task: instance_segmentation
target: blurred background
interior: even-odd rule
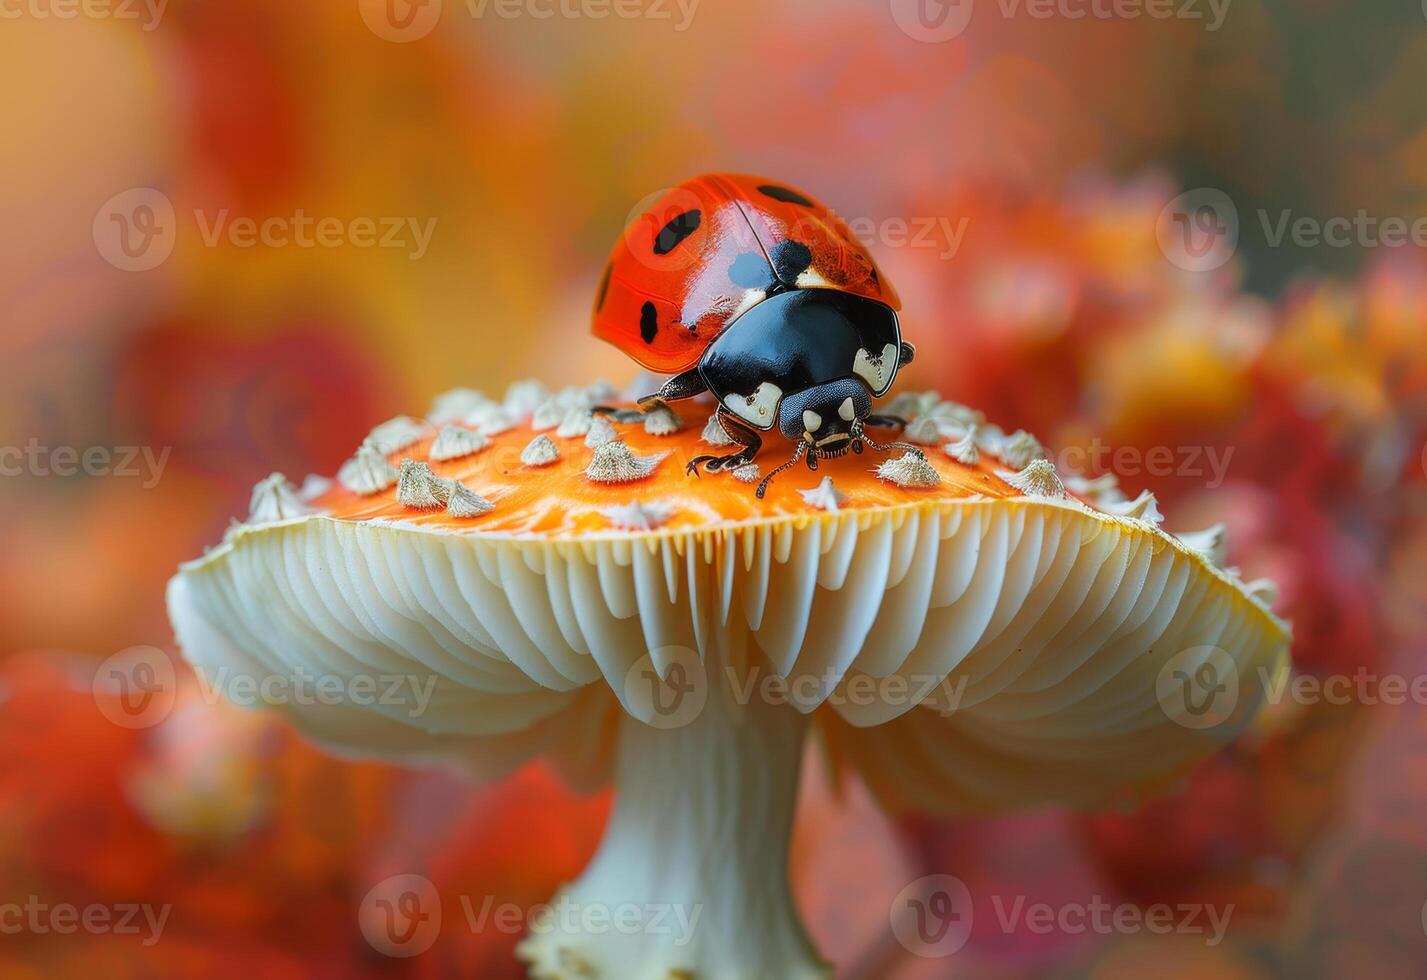
[[[1034,432],[1065,458],[1156,492],[1172,530],[1228,522],[1231,564],[1281,583],[1277,612],[1294,620],[1297,671],[1327,684],[1271,703],[1260,725],[1148,809],[1085,814],[1050,810],[971,822],[881,814],[857,784],[830,785],[812,768],[800,812],[793,876],[811,930],[846,978],[1427,976],[1427,703],[1427,519],[1427,11],[1417,4],[1306,0],[303,0],[0,0],[0,786],[0,977],[515,977],[514,933],[466,928],[456,899],[482,895],[526,909],[578,871],[598,841],[609,799],[575,796],[537,765],[491,787],[324,756],[277,721],[218,704],[180,668],[158,724],[126,728],[101,662],[136,645],[174,653],[162,592],[176,565],[216,541],[263,475],[332,473],[372,425],[460,384],[497,392],[523,376],[559,384],[632,374],[620,354],[588,337],[588,307],[608,250],[639,199],[687,176],[718,169],[766,174],[821,196],[853,224],[904,298],[904,328],[922,350],[909,380]],[[1232,908],[1224,937],[1002,925],[984,896],[1047,904]],[[891,935],[888,904],[908,881],[954,873],[978,896],[971,942],[950,959],[918,959]],[[411,959],[386,957],[363,937],[363,897],[383,877],[414,871],[436,883],[448,913],[439,942]],[[63,929],[56,906],[101,910]]]

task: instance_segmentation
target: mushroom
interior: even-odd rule
[[[184,654],[217,686],[302,670],[369,692],[373,675],[420,677],[431,695],[419,708],[378,697],[292,701],[274,705],[314,738],[351,753],[454,762],[489,778],[544,756],[581,788],[615,781],[616,802],[601,850],[558,900],[604,916],[557,915],[533,928],[518,950],[536,978],[808,978],[829,976],[795,913],[785,871],[804,742],[815,729],[835,765],[856,767],[887,806],[951,814],[1132,799],[1166,787],[1244,727],[1286,664],[1289,630],[1264,603],[1267,590],[1217,566],[1223,529],[1180,539],[1160,529],[1147,502],[1126,516],[1092,507],[1020,440],[1011,461],[984,450],[971,466],[939,451],[911,457],[904,467],[936,479],[886,480],[853,454],[827,460],[818,474],[776,482],[762,501],[733,474],[686,477],[683,464],[706,448],[697,425],[659,436],[627,423],[603,446],[555,434],[558,457],[539,469],[517,462],[535,435],[528,419],[488,438],[481,452],[433,461],[428,434],[383,463],[406,466],[408,507],[396,490],[334,484],[285,520],[234,525],[219,546],[182,567],[169,586],[169,610]],[[1187,685],[1209,671],[1235,692],[1205,720]],[[468,492],[485,506],[441,510],[410,491],[421,480],[444,492]],[[634,928],[589,928],[622,915]]]

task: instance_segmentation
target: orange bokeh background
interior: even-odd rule
[[[1012,3],[981,0],[961,35],[929,43],[902,30],[891,2],[643,2],[639,16],[594,16],[600,3],[445,4],[430,32],[397,44],[389,8],[362,0],[170,0],[159,13],[62,16],[60,0],[24,0],[0,19],[4,182],[0,205],[0,488],[0,901],[172,904],[163,939],[22,933],[0,937],[0,976],[515,976],[513,936],[448,927],[430,953],[390,960],[362,939],[362,896],[388,874],[425,873],[457,922],[457,896],[490,896],[528,908],[577,871],[596,844],[609,799],[576,795],[538,765],[494,786],[325,756],[275,720],[214,703],[183,673],[176,706],[154,729],[127,730],[108,722],[95,665],[136,644],[176,653],[163,604],[164,581],[244,513],[252,484],[272,471],[332,473],[372,425],[460,384],[495,392],[528,375],[554,385],[634,375],[630,363],[588,335],[588,307],[608,249],[642,197],[692,174],[720,169],[766,173],[817,194],[857,227],[905,302],[904,328],[921,351],[904,387],[932,387],[1036,434],[1064,458],[1157,492],[1172,530],[1228,522],[1231,565],[1279,580],[1300,671],[1322,677],[1421,672],[1427,663],[1423,576],[1427,553],[1427,260],[1420,249],[1273,240],[1279,215],[1420,217],[1427,183],[1427,15],[1337,1],[1234,0],[1213,30],[1204,18],[1038,16]],[[793,876],[812,931],[849,977],[1274,976],[1420,976],[1427,971],[1424,708],[1358,701],[1270,706],[1259,729],[1211,760],[1174,794],[1138,813],[1038,813],[970,822],[878,813],[862,789],[811,775],[801,810]],[[955,964],[914,958],[890,937],[887,903],[913,877],[942,872],[1030,901],[1217,902],[1237,909],[1224,944],[1149,935],[1045,935],[997,929],[989,908]],[[1161,235],[1166,207],[1194,187],[1221,191],[1238,209],[1238,250],[1210,270],[1187,271]],[[114,248],[114,200],[143,189],[174,209],[162,262],[133,272]],[[108,452],[107,471],[63,475],[56,447]],[[336,245],[292,240],[301,220],[336,220]],[[356,222],[400,222],[392,247],[362,244]],[[242,221],[288,236],[248,245]],[[1176,465],[1146,466],[1160,448]]]

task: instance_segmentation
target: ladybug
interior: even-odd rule
[[[687,464],[690,474],[731,470],[751,463],[774,428],[795,444],[793,456],[761,481],[756,494],[761,498],[773,476],[804,458],[811,470],[823,459],[865,449],[915,448],[899,442],[881,446],[866,435],[865,426],[904,426],[903,419],[873,414],[873,399],[888,393],[901,367],[914,359],[914,347],[901,339],[898,315],[900,299],[847,225],[831,210],[789,185],[753,176],[721,173],[692,178],[658,195],[633,220],[614,249],[597,291],[592,330],[650,371],[671,376],[656,392],[638,400],[645,408],[710,392],[716,400],[718,422],[739,448],[725,456],[698,456]],[[601,409],[621,421],[636,421],[641,413]]]

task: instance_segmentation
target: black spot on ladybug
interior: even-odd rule
[[[782,202],[795,204],[810,208],[815,206],[813,202],[797,192],[787,188],[772,184],[759,186],[758,190],[766,196]]]
[[[664,255],[669,253],[699,228],[701,221],[701,212],[696,209],[682,213],[670,220],[656,236],[653,247],[655,254]]]
[[[785,240],[774,245],[769,256],[778,279],[787,284],[793,284],[801,273],[807,270],[811,264],[812,258],[810,249],[803,243],[791,240]]]
[[[734,285],[747,289],[768,289],[773,285],[774,277],[766,259],[759,253],[748,252],[737,256],[729,270],[729,278]]]
[[[646,301],[643,305],[641,312],[640,329],[641,337],[646,344],[652,344],[658,332],[657,310],[653,303]]]
[[[597,295],[596,312],[599,312],[602,308],[606,298],[611,280],[613,268],[613,262],[607,265],[601,280]]]

